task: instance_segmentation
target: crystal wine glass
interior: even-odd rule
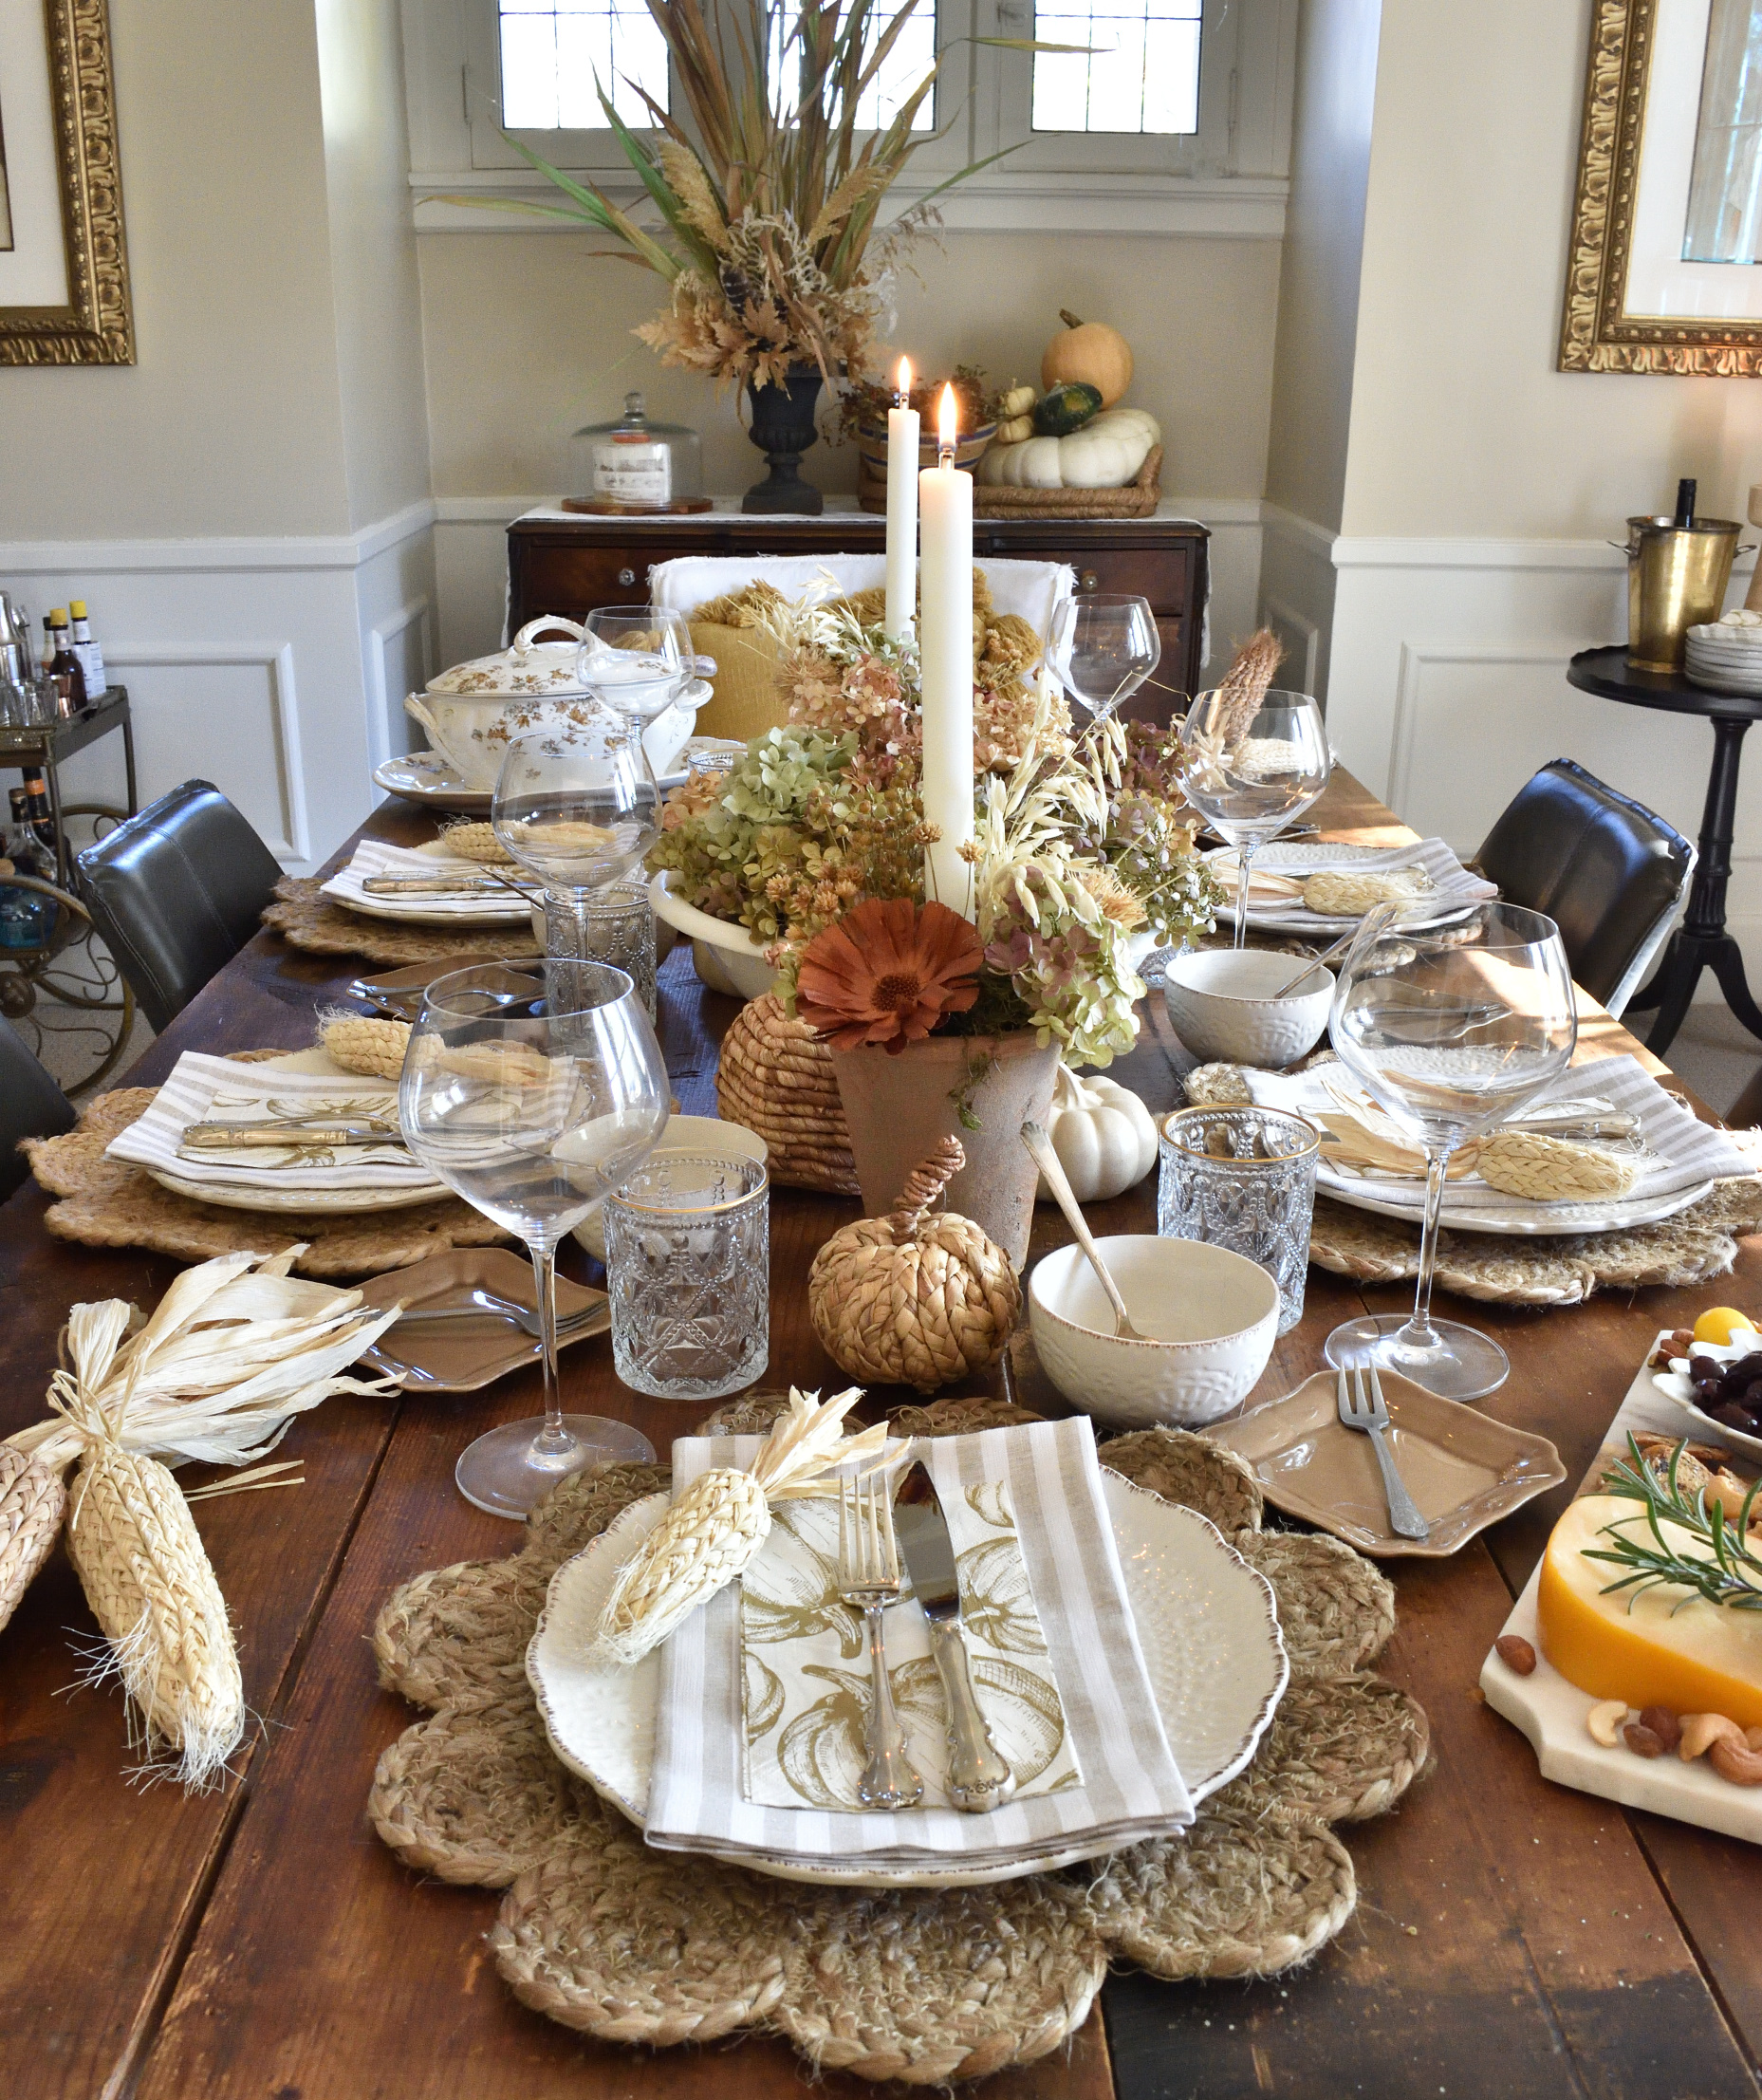
[[[473,1441],[456,1461],[455,1479],[465,1498],[492,1514],[520,1518],[563,1477],[595,1462],[653,1459],[649,1440],[620,1421],[561,1412],[556,1364],[554,1259],[557,1244],[636,1170],[660,1139],[670,1112],[667,1073],[653,1029],[625,972],[590,962],[566,966],[566,996],[558,995],[563,967],[541,961],[486,962],[441,976],[429,985],[410,1039],[399,1087],[399,1118],[405,1143],[454,1193],[526,1242],[533,1261],[542,1332],[545,1417],[500,1425]]]
[[[605,706],[632,725],[653,720],[678,700],[695,675],[696,661],[689,626],[677,610],[643,605],[596,607],[584,623],[584,638],[577,656],[577,678]]]
[[[543,729],[510,740],[493,794],[491,818],[497,839],[515,861],[552,891],[576,892],[616,882],[638,868],[659,834],[660,790],[637,732],[601,721]]]
[[[1141,596],[1081,593],[1065,605],[1063,623],[1052,652],[1053,668],[1068,691],[1098,719],[1105,718],[1143,684],[1159,662],[1161,652],[1159,632],[1148,602]]]
[[[1252,861],[1254,852],[1312,806],[1326,787],[1331,762],[1322,713],[1314,697],[1295,691],[1267,690],[1257,705],[1225,687],[1198,694],[1194,699],[1179,733],[1190,762],[1182,786],[1187,799],[1237,851],[1239,869],[1233,946],[1246,946]]]
[[[1570,973],[1558,928],[1549,918],[1521,907],[1491,901],[1441,914],[1411,912],[1363,925],[1340,971],[1328,1026],[1333,1049],[1378,1103],[1422,1144],[1427,1163],[1419,1275],[1411,1317],[1366,1315],[1335,1328],[1325,1347],[1335,1366],[1372,1364],[1400,1373],[1441,1397],[1468,1402],[1496,1389],[1510,1372],[1502,1347],[1475,1329],[1430,1317],[1430,1303],[1447,1165],[1453,1148],[1520,1111],[1567,1068],[1576,1041],[1576,1009]]]

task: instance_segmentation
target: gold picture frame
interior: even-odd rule
[[[1626,311],[1645,131],[1645,114],[1659,24],[1659,0],[1594,0],[1578,176],[1570,239],[1558,365],[1559,370],[1735,377],[1762,374],[1762,319],[1704,319]]]
[[[47,73],[47,104],[65,269],[66,300],[59,305],[0,304],[0,365],[134,364],[136,356],[122,200],[107,0],[0,0],[7,8],[32,8],[43,28]],[[0,194],[9,194],[4,162],[0,162]]]

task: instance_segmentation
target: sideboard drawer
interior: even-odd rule
[[[1143,597],[1158,615],[1178,619],[1188,608],[1188,572],[1184,550],[1108,548],[1084,554],[1075,561],[1079,592]]]
[[[596,606],[648,602],[650,557],[633,548],[587,545],[553,546],[537,545],[523,550],[521,587],[516,593],[515,614],[522,614],[528,605],[579,620]]]

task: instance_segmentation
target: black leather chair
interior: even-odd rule
[[[1613,1013],[1620,1013],[1657,957],[1687,888],[1696,850],[1673,827],[1639,803],[1616,791],[1570,759],[1555,759],[1539,771],[1505,809],[1481,846],[1475,864],[1509,901],[1546,913],[1559,924],[1575,980]]]
[[[23,1138],[54,1136],[72,1127],[78,1118],[75,1108],[9,1020],[0,1017],[0,1200],[10,1195],[27,1179],[29,1169],[18,1144]]]
[[[151,1026],[159,1032],[252,935],[282,870],[242,814],[210,783],[194,779],[176,789],[78,856],[79,883],[98,930],[110,949]]]

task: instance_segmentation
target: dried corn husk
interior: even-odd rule
[[[409,1023],[394,1019],[378,1019],[341,1013],[325,1018],[320,1029],[320,1046],[335,1064],[351,1072],[379,1077],[396,1083],[400,1075],[411,1031]]]
[[[501,844],[490,823],[478,821],[457,824],[443,829],[439,844],[449,855],[486,864],[514,865],[513,858]]]
[[[1323,917],[1360,917],[1381,902],[1410,902],[1433,890],[1432,877],[1421,868],[1354,871],[1342,869],[1319,870],[1303,881],[1303,896],[1306,906]]]
[[[1475,1169],[1488,1186],[1517,1196],[1544,1201],[1620,1199],[1631,1193],[1641,1177],[1643,1162],[1636,1156],[1613,1153],[1597,1146],[1508,1127],[1481,1141],[1475,1151]]]
[[[739,1574],[757,1553],[770,1529],[770,1502],[835,1494],[833,1469],[878,1459],[888,1435],[884,1422],[847,1438],[842,1432],[843,1418],[862,1393],[855,1386],[825,1403],[791,1388],[788,1410],[778,1418],[750,1472],[729,1467],[713,1468],[693,1481],[621,1571],[599,1623],[600,1641],[621,1663],[633,1663],[668,1636],[696,1608]]]
[[[59,1472],[38,1458],[0,1444],[0,1626],[5,1626],[31,1580],[52,1552],[66,1508],[66,1493]]]

